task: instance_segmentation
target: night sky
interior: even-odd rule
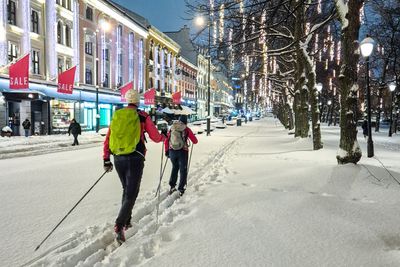
[[[185,24],[192,28],[191,23],[193,22],[186,20],[189,16],[185,12],[186,9],[184,0],[113,0],[116,2],[130,9],[136,13],[148,19],[152,25],[153,25],[158,29],[164,32],[171,31],[177,31],[181,29]]]

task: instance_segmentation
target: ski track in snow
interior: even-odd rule
[[[225,167],[224,162],[235,148],[243,137],[255,133],[250,132],[235,139],[210,155],[208,159],[190,168],[188,178],[188,191],[183,197],[179,197],[178,191],[169,196],[168,190],[160,192],[159,201],[157,197],[154,197],[155,191],[146,193],[143,199],[138,199],[133,211],[132,218],[133,227],[125,232],[126,238],[126,244],[119,246],[115,240],[112,223],[106,223],[105,225],[88,227],[85,231],[74,233],[71,237],[43,253],[37,257],[22,265],[35,267],[42,266],[71,266],[86,267],[93,266],[97,267],[106,266],[129,266],[142,264],[155,255],[162,242],[171,242],[179,238],[179,234],[173,231],[173,223],[195,212],[192,203],[202,196],[207,186],[224,182],[223,177],[230,172]],[[126,257],[118,257],[118,252],[129,248],[129,252]],[[158,219],[156,214],[158,208]]]

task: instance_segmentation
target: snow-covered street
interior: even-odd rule
[[[400,164],[400,136],[387,137],[386,131],[374,135],[375,158],[366,158],[366,142],[359,131],[358,139],[364,155],[358,165],[338,165],[335,158],[339,140],[339,127],[321,126],[324,149],[312,152],[312,140],[297,140],[272,118],[265,119],[213,132],[211,136],[198,135],[199,144],[194,147],[186,194],[182,197],[167,195],[170,163],[164,176],[157,221],[158,198],[154,198],[160,171],[161,145],[149,142],[140,194],[134,209],[134,227],[127,231],[127,242],[118,248],[113,241],[113,223],[119,208],[121,189],[116,172],[108,173],[36,253],[34,249],[49,232],[90,187],[102,173],[101,144],[102,136],[81,136],[81,148],[63,145],[60,152],[35,156],[17,157],[0,160],[1,242],[0,262],[2,266],[17,266],[30,261],[30,266],[294,266],[400,266]],[[71,138],[59,135],[60,142],[69,144]],[[0,152],[8,148],[1,137]],[[16,148],[18,142],[7,140]],[[33,154],[25,149],[22,154]]]

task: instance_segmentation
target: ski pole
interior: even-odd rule
[[[160,176],[160,178],[158,186],[156,193],[156,198],[158,195],[156,210],[156,224],[158,225],[159,210],[160,200],[160,195],[161,183],[164,172],[168,161],[168,157],[167,156],[165,162],[164,167]]]
[[[162,171],[160,175],[159,183],[157,188],[155,198],[157,195],[158,194],[159,194],[161,186],[161,182],[163,177],[163,175],[165,171],[168,160],[168,159],[167,157],[164,164],[164,168],[163,166]]]
[[[58,227],[67,217],[77,206],[84,198],[94,187],[103,177],[107,172],[106,170],[97,180],[89,189],[81,198],[73,207],[62,219],[51,231],[41,242],[36,248],[35,251],[37,251],[40,247],[50,236]]]
[[[191,148],[191,149],[189,157],[189,161],[187,171],[187,175],[189,173],[190,165],[192,156],[193,148],[194,147],[193,144],[193,142]]]

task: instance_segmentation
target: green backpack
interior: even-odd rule
[[[111,133],[109,139],[109,147],[112,154],[117,155],[125,155],[130,154],[135,151],[136,147],[140,140],[141,129],[140,124],[140,119],[138,114],[136,110],[128,108],[123,108],[115,112],[110,126]]]

